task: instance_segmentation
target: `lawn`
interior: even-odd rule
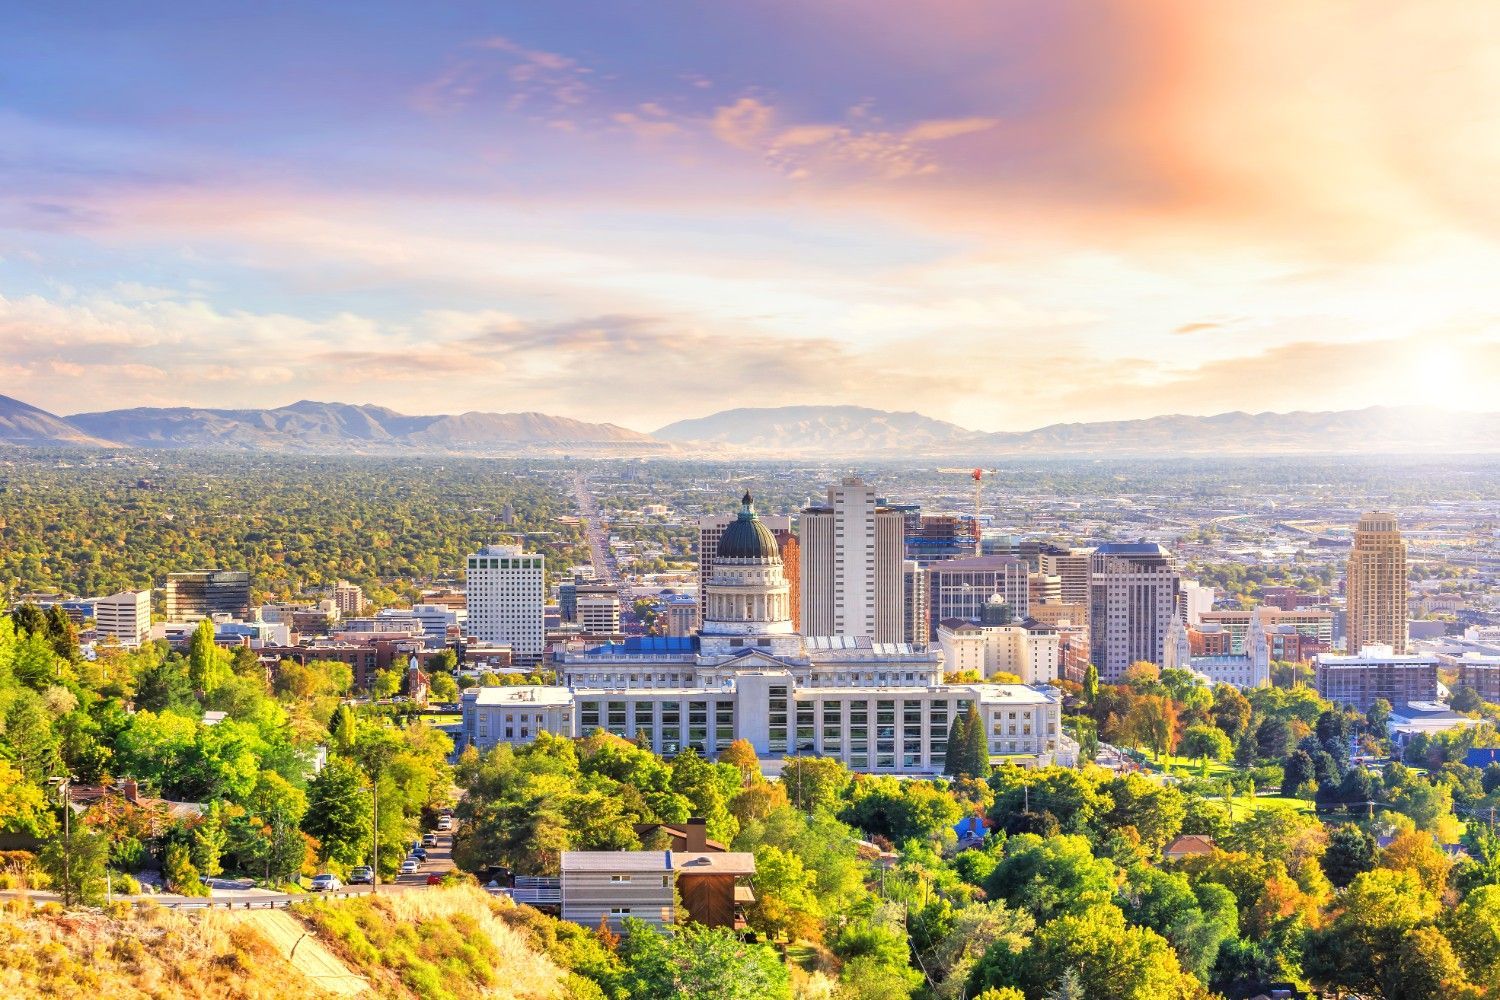
[[[1315,806],[1312,801],[1275,795],[1258,795],[1253,799],[1247,796],[1235,796],[1228,805],[1231,820],[1238,818],[1246,818],[1250,813],[1278,805],[1291,807],[1295,811],[1312,814]]]
[[[1200,759],[1169,755],[1164,755],[1159,759],[1153,759],[1148,755],[1145,759],[1145,765],[1161,772],[1169,767],[1175,772],[1185,772],[1187,776],[1200,777],[1202,773]],[[1238,769],[1234,765],[1222,762],[1208,761],[1207,776],[1211,779],[1223,778],[1236,773]]]

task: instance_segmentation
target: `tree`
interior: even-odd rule
[[[61,896],[64,907],[80,905],[96,906],[103,902],[107,891],[107,867],[109,851],[107,837],[86,827],[74,826],[67,837],[59,836],[49,840],[38,855],[39,864]]]
[[[1395,1000],[1403,996],[1398,990],[1403,975],[1398,954],[1402,940],[1437,914],[1438,904],[1434,897],[1424,889],[1415,873],[1377,870],[1357,875],[1341,896],[1333,918],[1324,926],[1309,932],[1304,950],[1304,968],[1311,981],[1325,988],[1345,990]]]
[[[983,722],[976,705],[971,703],[963,714],[956,716],[950,726],[945,758],[945,774],[956,777],[985,778],[990,772],[988,742]]]
[[[1150,749],[1157,757],[1172,752],[1178,741],[1179,718],[1175,703],[1168,696],[1147,694],[1137,699],[1131,708],[1126,721],[1127,729],[1135,739]]]
[[[459,697],[458,684],[451,673],[441,672],[435,672],[431,674],[430,689],[431,698],[435,701],[445,703],[456,702]]]
[[[624,965],[623,980],[628,996],[667,1000],[699,1000],[710,996],[718,1000],[791,1000],[789,973],[769,947],[741,942],[731,930],[689,924],[670,935],[662,935],[643,922],[627,916],[619,952]]]
[[[1249,701],[1242,692],[1230,685],[1220,684],[1213,690],[1214,702],[1211,712],[1215,725],[1234,741],[1238,741],[1246,732],[1254,710]]]
[[[202,697],[209,695],[233,675],[230,655],[215,643],[215,629],[212,620],[204,619],[199,622],[191,638],[188,659],[188,676],[191,687]]]
[[[167,845],[163,870],[163,877],[169,890],[184,896],[197,896],[207,894],[207,889],[200,880],[200,873],[192,862],[190,847],[180,842],[174,841]]]
[[[764,782],[761,764],[752,744],[747,739],[737,739],[718,755],[719,762],[734,767],[740,775],[742,788]]]
[[[1313,782],[1315,774],[1314,764],[1308,752],[1298,749],[1287,757],[1283,767],[1283,776],[1281,786],[1281,794],[1285,797],[1295,797],[1305,785]]]
[[[1376,842],[1374,837],[1353,824],[1345,824],[1333,828],[1329,835],[1329,843],[1322,860],[1322,867],[1329,880],[1335,887],[1342,888],[1348,885],[1357,875],[1375,868]]]
[[[1385,733],[1386,725],[1391,715],[1393,708],[1390,702],[1384,698],[1377,698],[1372,704],[1366,715],[1367,724],[1375,733],[1383,735]]]
[[[1057,987],[1065,974],[1072,970],[1083,995],[1092,1000],[1188,1000],[1201,995],[1203,987],[1182,969],[1169,943],[1153,930],[1128,925],[1118,906],[1101,902],[1075,913],[1063,915],[1041,926],[1027,947],[1016,953],[1003,946],[992,947],[974,971],[974,987],[1019,987],[1028,996],[1041,996]]]
[[[308,786],[308,809],[302,824],[303,830],[320,842],[320,859],[334,861],[347,866],[358,864],[366,858],[371,844],[372,805],[361,772],[352,761],[334,755]]]
[[[1110,781],[1102,791],[1114,802],[1114,807],[1104,817],[1104,829],[1113,831],[1129,826],[1136,830],[1142,847],[1153,853],[1158,852],[1179,833],[1186,813],[1184,795],[1177,787],[1155,783],[1139,774],[1129,774]]]
[[[1004,857],[983,885],[987,896],[1027,910],[1041,923],[1063,913],[1076,913],[1112,899],[1115,888],[1115,866],[1109,860],[1094,857],[1089,842],[1081,836],[1063,835],[1046,840],[1031,833],[1011,837],[1006,844]]]
[[[51,832],[54,825],[42,787],[25,779],[10,761],[0,758],[0,832],[40,837]]]
[[[780,781],[792,806],[806,812],[824,811],[835,812],[851,780],[851,775],[839,760],[831,758],[792,757],[784,761]]]
[[[1289,724],[1285,719],[1275,716],[1270,716],[1262,720],[1255,733],[1258,756],[1264,759],[1278,760],[1286,756],[1288,747],[1291,741],[1291,732]]]
[[[382,701],[387,700],[394,696],[400,691],[402,679],[400,672],[393,670],[377,670],[371,686],[371,694],[374,699]]]
[[[1088,663],[1086,667],[1083,684],[1083,694],[1086,702],[1091,705],[1096,701],[1099,691],[1099,673],[1097,667],[1092,663]]]
[[[1233,754],[1233,744],[1229,736],[1216,726],[1211,726],[1199,724],[1188,727],[1184,734],[1179,748],[1182,755],[1187,757],[1218,761],[1224,761]]]
[[[756,848],[755,902],[749,908],[748,918],[751,926],[773,939],[784,936],[794,940],[798,938],[816,938],[821,932],[819,920],[823,911],[817,899],[815,875],[807,870],[798,856],[773,845],[762,844]]]
[[[356,722],[353,710],[350,705],[342,704],[334,711],[329,724],[329,731],[335,748],[341,752],[347,753],[351,750],[354,744],[356,733]]]
[[[216,801],[210,803],[201,819],[191,832],[191,856],[193,864],[201,875],[212,878],[223,872],[221,857],[227,843],[227,832],[224,826],[223,803]]]

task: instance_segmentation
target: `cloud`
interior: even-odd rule
[[[591,88],[588,79],[592,71],[566,55],[524,46],[505,36],[490,36],[464,46],[443,71],[418,87],[410,99],[414,107],[431,114],[452,115],[495,91],[504,97],[504,106],[511,111],[525,110],[539,114],[554,114],[560,110],[575,108],[589,99]]]
[[[1173,330],[1173,334],[1185,335],[1209,331],[1221,328],[1224,324],[1217,321],[1201,321],[1197,322],[1191,322],[1180,325]]]

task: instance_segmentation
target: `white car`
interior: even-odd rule
[[[400,869],[400,874],[414,874],[418,872],[419,866],[418,861],[410,858],[402,862]]]
[[[437,829],[440,831],[447,831],[451,829],[452,825],[452,818],[449,816],[440,816],[437,821]]]
[[[314,876],[311,882],[310,889],[315,892],[324,891],[338,891],[343,887],[339,877],[330,873],[322,873]]]

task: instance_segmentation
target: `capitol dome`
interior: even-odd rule
[[[742,499],[742,508],[736,520],[726,527],[719,540],[716,555],[718,559],[753,560],[780,560],[780,548],[771,530],[756,517],[751,495],[747,490]]]

